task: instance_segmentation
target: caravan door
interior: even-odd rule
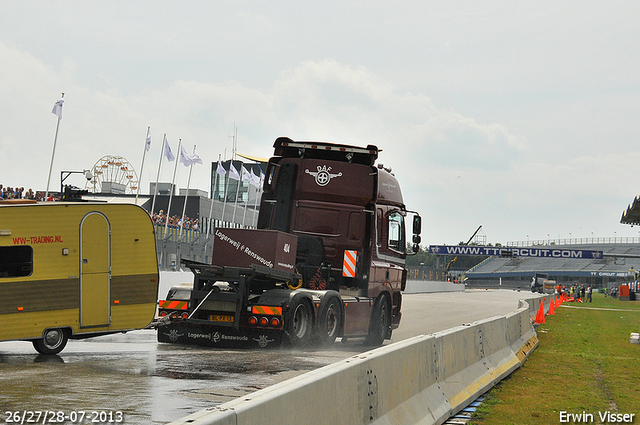
[[[104,214],[94,211],[84,216],[80,225],[80,328],[109,326],[111,321],[110,308],[111,252],[110,239],[110,223]]]

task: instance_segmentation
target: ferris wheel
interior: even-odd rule
[[[136,193],[138,188],[138,177],[132,165],[123,157],[107,155],[103,157],[95,163],[91,170],[93,178],[86,183],[85,188],[93,193],[113,193],[115,194]]]

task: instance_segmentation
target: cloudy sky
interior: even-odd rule
[[[106,155],[124,157],[139,174],[148,126],[153,140],[140,177],[143,191],[155,180],[164,132],[176,153],[179,138],[190,153],[195,145],[205,164],[194,166],[190,187],[208,191],[211,162],[230,156],[235,127],[239,153],[269,158],[274,140],[281,135],[298,140],[325,140],[357,145],[375,144],[382,149],[379,160],[394,171],[400,181],[407,206],[423,215],[423,244],[454,244],[467,240],[480,224],[488,243],[566,238],[640,237],[640,230],[619,223],[622,212],[640,191],[640,53],[639,1],[433,1],[355,2],[347,0],[318,2],[182,1],[58,1],[2,2],[0,29],[0,184],[45,190],[57,119],[51,112],[54,102],[65,93],[50,188],[58,190],[61,171],[88,169]],[[171,181],[173,163],[163,162],[160,181]],[[181,188],[187,185],[188,169],[179,165],[177,181]],[[85,187],[83,177],[74,174],[66,182]]]

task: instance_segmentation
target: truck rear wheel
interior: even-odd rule
[[[64,349],[68,340],[67,332],[60,328],[54,328],[50,329],[46,329],[43,334],[43,338],[32,341],[34,347],[38,353],[46,355],[52,355],[57,354]]]
[[[343,322],[342,301],[338,294],[334,293],[335,294],[328,293],[322,303],[318,315],[318,322],[316,333],[314,337],[315,342],[321,346],[329,346],[334,342],[340,331]]]
[[[291,345],[295,347],[302,347],[307,345],[310,341],[313,331],[313,314],[310,302],[307,298],[294,296],[291,303],[286,317],[285,330],[286,335]]]
[[[369,333],[365,340],[365,345],[376,346],[381,345],[388,336],[390,331],[391,319],[389,302],[387,301],[387,297],[383,295],[376,300],[373,307],[369,329]]]

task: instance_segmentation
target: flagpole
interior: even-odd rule
[[[214,186],[211,191],[211,203],[209,215],[209,219],[210,221],[208,227],[208,234],[211,234],[211,220],[213,219],[212,214],[214,202],[215,191],[217,190],[217,186],[219,175],[218,171],[216,169],[216,174],[214,182]],[[219,159],[218,164],[220,164],[220,162],[221,158],[219,153]]]
[[[242,178],[240,175],[240,179],[236,182],[238,182],[237,184],[235,200],[233,214],[233,218],[232,220],[235,224],[236,212],[236,211],[238,203],[238,196],[240,191],[241,181],[242,183]],[[241,165],[242,167],[242,162]]]
[[[226,221],[224,216],[226,208],[227,199],[229,182],[230,182],[230,176],[231,168],[233,165],[233,161],[235,157],[235,140],[237,132],[237,129],[235,125],[235,120],[234,123],[234,134],[230,137],[232,137],[232,156],[230,160],[230,165],[228,175],[226,181],[225,188],[225,192],[223,204],[222,217],[222,221]],[[235,218],[235,214],[231,221],[233,222]],[[226,147],[225,149],[225,158],[226,156]]]
[[[224,223],[225,219],[225,216],[224,216],[226,208],[227,199],[229,182],[230,180],[230,175],[231,165],[230,165],[229,169],[227,173],[227,176],[225,180],[225,187],[223,203],[222,215],[221,219]],[[232,164],[232,161],[229,163]]]
[[[256,191],[256,198],[254,206],[254,210],[252,216],[252,226],[253,224],[256,228],[257,226],[257,221],[254,225],[254,223],[256,220],[256,214],[258,206],[258,202],[260,198],[259,195],[260,191],[258,188]]]
[[[244,205],[243,222],[242,220],[243,227],[245,226],[246,216],[247,209],[248,203],[248,198],[247,201]],[[247,193],[248,195],[248,192]]]
[[[150,126],[148,126],[148,128],[145,140],[145,148],[143,154],[142,162],[140,170],[137,192],[136,195],[135,200],[136,206],[137,204],[138,198],[140,190],[142,176],[145,159],[146,153],[148,149],[149,138],[150,130]]]
[[[248,180],[249,184],[247,194],[247,201],[248,202],[244,203],[244,210],[243,219],[242,223],[243,227],[245,226],[246,214],[249,201],[249,188],[251,185],[251,184],[250,180]],[[242,169],[243,167],[243,177],[246,170],[246,169],[243,164]],[[249,179],[251,178],[247,175],[247,178]],[[248,170],[247,173],[248,175]]]
[[[172,180],[171,189],[168,207],[167,210],[167,219],[165,223],[165,238],[167,233],[170,210],[171,206],[172,198],[174,191],[174,185],[177,168],[177,167],[179,160],[176,159],[176,163],[174,167],[174,171]],[[181,139],[179,139],[178,153],[179,151],[180,153],[181,145]]]
[[[185,215],[188,196],[188,191],[190,186],[190,182],[193,165],[192,161],[189,167],[189,173],[187,186],[184,203],[181,221],[182,219],[182,224],[180,227],[179,237],[181,237],[183,228],[184,226],[184,219]],[[195,154],[196,145],[194,145],[194,152]]]
[[[163,145],[160,154],[159,164],[157,173],[156,184],[155,183],[153,198],[151,210],[149,212],[151,217],[152,215],[153,217],[155,203],[156,201],[156,195],[158,191],[159,176],[161,168],[162,160],[162,159],[164,155],[164,146],[166,143],[166,133],[164,133],[163,138]]]
[[[191,164],[189,168],[189,173],[187,187],[182,214],[181,220],[182,224],[181,223],[180,228],[179,237],[181,237],[183,228],[184,226],[184,220],[186,209],[188,194],[189,187],[193,164]]]
[[[256,196],[253,214],[252,215],[252,226],[256,219],[256,214],[258,206],[258,202],[260,198],[261,187],[257,187],[256,190]],[[255,227],[257,227],[257,221],[255,224]],[[262,170],[261,173],[262,175]]]
[[[262,200],[261,199],[261,195],[263,194],[264,190],[264,177],[265,175],[260,166],[260,174],[259,181],[260,183],[259,188],[260,198],[256,198],[256,209],[254,212],[254,218],[256,221],[256,228],[257,226],[257,218],[255,218],[255,214],[257,213],[258,203],[258,199]]]
[[[225,220],[225,211],[227,202],[228,190],[230,180],[230,176],[227,176],[225,183],[225,190],[223,203],[222,218],[223,223]]]
[[[55,132],[53,148],[52,153],[48,178],[45,195],[45,201],[47,200],[49,191],[52,168],[54,160],[55,153],[57,141],[59,126],[61,119],[61,112],[60,110],[60,115],[56,114],[58,118],[57,119],[56,129]],[[64,97],[64,93],[62,93],[62,100]]]
[[[235,131],[234,138],[233,155],[233,159],[235,159],[237,151],[237,141],[238,130],[234,122]]]

